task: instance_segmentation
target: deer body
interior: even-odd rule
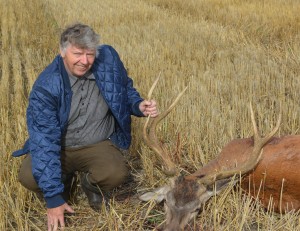
[[[294,209],[299,211],[300,207],[300,195],[299,191],[300,185],[300,135],[288,135],[290,136],[274,137],[264,146],[261,160],[253,171],[244,177],[241,185],[243,189],[254,197],[258,197],[266,209],[268,207],[271,197],[274,204],[274,212],[287,212]],[[242,139],[236,139],[228,143],[222,150],[216,159],[213,160],[199,170],[187,177],[187,179],[197,178],[197,176],[209,174],[215,171],[220,171],[226,169],[231,169],[244,163],[252,152],[253,142],[253,138],[246,138]]]
[[[274,137],[264,146],[260,161],[254,169],[246,174],[242,179],[241,186],[245,192],[254,197],[259,199],[264,207],[274,209],[274,211],[284,213],[292,210],[296,211],[300,209],[300,195],[299,191],[300,181],[300,135],[287,135],[289,136]],[[167,216],[166,221],[165,231],[172,230],[183,230],[188,221],[197,214],[198,210],[211,196],[215,195],[213,187],[204,186],[198,183],[200,179],[215,172],[217,173],[232,169],[238,168],[248,161],[253,152],[253,138],[234,139],[225,146],[217,157],[192,174],[182,177],[177,177],[173,179],[168,187],[164,186],[160,188],[156,191],[157,195],[164,195],[163,199],[166,200],[165,208]],[[222,179],[214,182],[216,185],[216,195],[226,186],[229,181]],[[158,202],[162,199],[157,198]],[[272,204],[271,208],[269,203]]]
[[[263,137],[259,134],[253,110],[250,103],[251,122],[252,121],[254,134],[252,138],[236,139],[228,143],[217,157],[206,165],[191,175],[185,176],[178,176],[178,170],[170,155],[160,142],[156,135],[156,128],[158,123],[167,116],[182,95],[184,91],[182,91],[168,109],[155,118],[150,123],[148,118],[144,126],[143,133],[144,142],[162,159],[164,170],[167,176],[176,176],[171,178],[168,184],[141,195],[139,198],[144,201],[153,199],[158,202],[165,201],[166,220],[165,222],[164,231],[171,231],[183,230],[187,223],[198,214],[205,202],[211,197],[217,194],[228,185],[233,176],[242,176],[242,187],[252,195],[259,198],[264,206],[267,208],[271,197],[274,204],[274,211],[281,212],[289,211],[293,209],[298,210],[300,207],[300,193],[298,192],[300,184],[300,136],[285,136],[278,138],[273,137],[278,130],[281,122],[281,112],[279,115],[276,125],[272,131]],[[158,80],[158,78],[149,91],[148,98],[150,98],[153,90]]]

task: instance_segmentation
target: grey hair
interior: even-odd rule
[[[67,47],[70,45],[74,45],[80,47],[78,48],[86,49],[97,50],[97,46],[99,45],[100,37],[99,35],[95,33],[93,29],[87,25],[86,25],[79,23],[75,23],[75,24],[68,26],[62,33],[60,39],[60,48],[62,52],[65,52]]]

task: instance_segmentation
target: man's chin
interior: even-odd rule
[[[77,71],[72,74],[76,77],[80,77],[84,76],[87,72],[89,70],[84,70],[86,71]]]

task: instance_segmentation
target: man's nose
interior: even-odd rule
[[[88,63],[88,59],[87,55],[82,55],[81,58],[81,63],[86,64]]]

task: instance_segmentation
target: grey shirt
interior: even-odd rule
[[[115,121],[111,112],[101,94],[96,84],[96,81],[94,76],[90,71],[83,76],[79,78],[69,74],[69,77],[73,94],[71,104],[71,108],[66,132],[62,139],[62,147],[78,147],[97,143],[106,139],[113,133],[115,126]]]

